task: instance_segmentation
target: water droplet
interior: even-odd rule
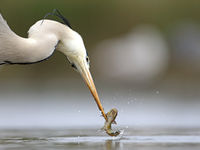
[[[78,114],[79,113],[82,111],[78,110]]]
[[[156,91],[156,94],[159,94],[159,91]]]

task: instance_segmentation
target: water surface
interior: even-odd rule
[[[143,150],[198,150],[200,149],[200,129],[195,128],[191,129],[161,129],[151,128],[135,129],[125,128],[124,133],[117,137],[110,137],[108,136],[97,128],[93,128],[91,129],[87,128],[71,129],[67,129],[5,129],[1,129],[0,140],[0,149],[2,150],[6,149],[13,150],[39,150],[43,149],[54,150],[64,150],[68,149],[73,150],[108,150],[126,150],[130,149]]]

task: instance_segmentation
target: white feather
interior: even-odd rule
[[[9,27],[6,22],[0,14],[0,63],[8,62],[17,63],[30,63],[40,61],[48,57],[52,54],[55,49],[56,44],[58,43],[59,39],[58,35],[54,32],[53,31],[46,33],[45,32],[44,28],[49,25],[49,26],[53,26],[50,24],[58,24],[53,21],[49,22],[45,21],[43,25],[38,26],[38,24],[37,23],[30,28],[29,34],[28,38],[24,38],[19,36],[12,31]]]
[[[81,36],[76,32],[71,29],[67,26],[58,22],[50,20],[41,20],[37,22],[32,26],[30,28],[28,32],[28,38],[24,38],[19,36],[12,31],[9,27],[6,22],[0,14],[0,64],[8,62],[13,63],[32,63],[40,61],[45,59],[52,55],[54,51],[56,45],[56,49],[66,55],[70,62],[77,65],[79,61],[84,61],[86,64],[86,50]]]

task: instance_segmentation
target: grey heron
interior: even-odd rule
[[[52,55],[55,50],[62,52],[67,58],[71,64],[73,68],[75,68],[81,75],[89,89],[95,100],[98,107],[101,112],[103,117],[107,120],[107,117],[105,113],[101,103],[92,77],[89,68],[89,58],[86,51],[83,40],[80,34],[73,30],[65,17],[61,15],[59,11],[54,11],[54,15],[55,15],[61,18],[64,24],[56,21],[47,19],[45,18],[36,22],[35,24],[31,26],[28,32],[28,37],[24,38],[19,36],[11,30],[7,23],[4,19],[0,13],[0,65],[7,64],[30,64],[37,63],[43,61],[47,59]]]

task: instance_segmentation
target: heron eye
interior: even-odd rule
[[[89,65],[90,62],[88,55],[87,57],[86,55],[86,60]]]
[[[75,69],[77,69],[76,65],[73,63],[70,65]]]

